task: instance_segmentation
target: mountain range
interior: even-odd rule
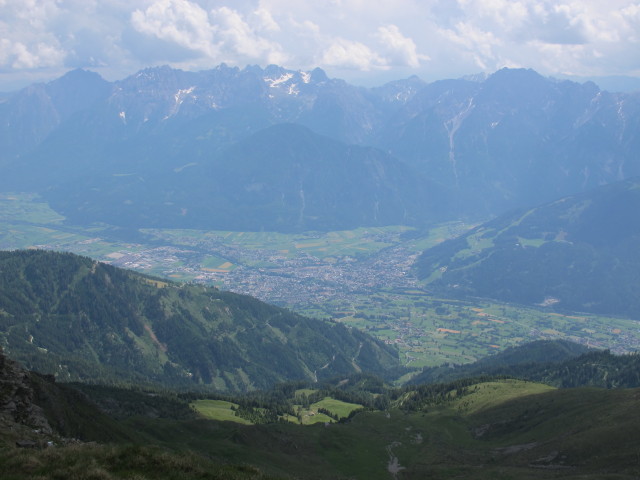
[[[357,87],[327,76],[322,70],[292,71],[276,66],[236,68],[222,65],[206,72],[186,72],[165,67],[144,70],[121,81],[108,82],[91,72],[77,70],[49,83],[33,85],[0,102],[0,189],[38,192],[72,222],[107,221],[122,225],[289,231],[336,229],[395,224],[423,226],[445,218],[485,218],[514,208],[531,206],[640,174],[640,94],[602,92],[595,84],[553,80],[526,69],[503,69],[490,76],[425,83],[415,76],[374,88]]]

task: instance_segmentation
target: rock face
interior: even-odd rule
[[[33,402],[36,395],[32,381],[32,373],[25,370],[17,363],[5,357],[0,348],[0,429],[3,433],[0,437],[0,441],[4,441],[22,448],[34,448],[46,446],[53,431],[44,413],[43,409]]]
[[[53,375],[45,375],[24,369],[20,364],[6,357],[0,348],[0,447],[39,448],[80,443],[86,441],[112,442],[117,441],[131,441],[132,437],[126,429],[120,426],[107,416],[83,393],[67,385],[56,383]]]

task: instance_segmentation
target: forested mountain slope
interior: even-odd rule
[[[640,268],[640,180],[636,178],[614,183],[582,194],[564,198],[535,208],[516,211],[479,226],[459,238],[445,242],[424,252],[417,262],[418,275],[427,281],[427,287],[447,295],[486,297],[512,302],[550,306],[564,310],[636,316],[640,315],[640,279],[637,274]]]
[[[7,354],[32,369],[53,374],[60,380],[81,380],[95,382],[131,381],[169,385],[180,387],[238,391],[267,387],[284,380],[320,378],[359,371],[382,373],[388,368],[399,364],[396,351],[364,334],[340,325],[307,318],[245,296],[222,292],[210,287],[176,284],[147,277],[74,255],[41,251],[0,252],[0,341]]]

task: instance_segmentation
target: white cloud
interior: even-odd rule
[[[306,20],[300,23],[296,22],[294,19],[290,18],[289,21],[292,26],[297,29],[304,35],[314,36],[315,37],[319,37],[321,29],[317,24],[309,20]]]
[[[7,80],[38,72],[55,76],[65,69],[75,67],[100,67],[100,72],[113,79],[157,63],[168,63],[178,67],[197,69],[210,68],[223,61],[234,65],[278,63],[290,68],[325,67],[333,75],[354,78],[359,70],[371,78],[386,72],[402,77],[414,72],[428,78],[457,76],[481,70],[491,71],[505,65],[524,65],[548,74],[569,73],[577,75],[640,74],[640,0],[448,0],[401,0],[378,2],[359,0],[319,0],[312,2],[284,0],[0,0],[0,91]]]
[[[145,35],[188,50],[198,55],[191,63],[206,62],[210,64],[224,62],[243,66],[243,62],[276,63],[286,62],[287,58],[280,45],[263,35],[279,31],[279,27],[269,12],[263,9],[257,9],[249,12],[248,19],[239,11],[223,6],[208,11],[195,2],[187,0],[158,0],[145,10],[135,10],[131,16],[131,23],[136,31]],[[175,52],[165,51],[168,58],[173,58]]]
[[[259,24],[262,30],[272,32],[277,32],[281,30],[280,26],[278,24],[274,19],[268,9],[262,8],[257,9],[252,12],[259,20]]]
[[[17,69],[35,69],[55,66],[63,61],[65,54],[61,50],[54,46],[43,43],[38,43],[30,48],[19,42],[6,45],[7,50],[5,62],[10,63],[11,67]],[[3,40],[3,51],[5,47],[5,42]]]
[[[241,63],[232,59],[238,58],[269,63],[281,64],[287,61],[287,56],[282,50],[281,46],[277,43],[257,34],[256,29],[247,23],[240,13],[227,7],[222,7],[211,12],[213,18],[216,24],[216,36],[220,41],[222,47],[230,58],[231,63]],[[265,18],[263,12],[262,21]]]
[[[49,23],[59,14],[55,0],[44,0],[40,2],[33,0],[25,0],[21,2],[9,0],[5,0],[0,5],[0,68],[5,69],[27,70],[43,68],[54,66],[64,61],[65,55],[56,36],[49,31]]]
[[[451,43],[460,47],[459,55],[463,55],[473,61],[476,67],[484,71],[494,70],[503,66],[504,62],[501,57],[496,51],[502,46],[502,41],[491,32],[483,30],[470,23],[460,22],[453,28],[441,31],[442,36]]]
[[[410,38],[403,36],[399,29],[396,25],[389,25],[378,28],[377,37],[383,45],[387,58],[387,64],[397,66],[407,66],[417,68],[423,60],[428,60],[429,56],[418,54],[415,42]]]
[[[217,54],[217,46],[214,42],[214,29],[209,22],[208,13],[197,4],[186,0],[160,0],[149,6],[145,11],[135,10],[131,16],[131,23],[137,31],[173,43],[190,50],[198,52],[206,56],[213,57]]]
[[[490,71],[503,65],[517,64],[531,67],[549,74],[569,73],[577,75],[605,75],[631,73],[638,70],[638,24],[633,25],[635,12],[640,3],[623,0],[612,0],[607,2],[562,0],[457,0],[458,10],[454,21],[437,29],[445,44],[444,49],[454,46],[454,52],[473,61],[480,68]]]
[[[338,38],[324,51],[319,59],[319,63],[322,65],[367,71],[378,68],[386,68],[385,60],[365,45],[361,43]]]

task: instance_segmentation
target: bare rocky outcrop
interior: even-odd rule
[[[48,435],[54,433],[42,409],[34,403],[35,392],[31,380],[31,373],[22,368],[19,364],[5,357],[0,349],[0,418],[3,423],[13,423],[29,427],[39,433]]]

